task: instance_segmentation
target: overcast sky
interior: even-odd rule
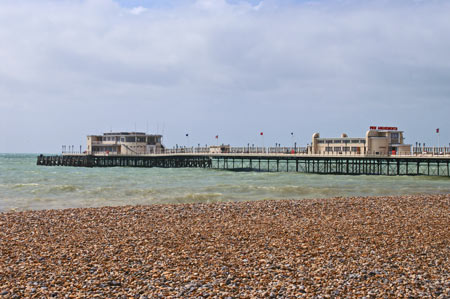
[[[86,147],[86,135],[114,131],[145,131],[164,134],[164,142],[169,148],[177,144],[215,144],[215,136],[220,135],[219,142],[233,145],[262,144],[260,132],[264,132],[264,145],[292,144],[291,131],[298,145],[310,144],[312,134],[317,131],[324,137],[336,137],[345,131],[349,136],[362,137],[370,126],[397,126],[404,131],[407,143],[424,142],[428,145],[437,145],[436,127],[441,129],[440,143],[449,146],[450,136],[450,1],[363,0],[321,1],[250,1],[190,0],[168,1],[132,0],[128,1],[98,0],[0,0],[0,152],[59,153],[63,144]]]

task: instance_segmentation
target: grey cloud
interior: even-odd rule
[[[119,129],[126,129],[136,122],[167,122],[167,131],[174,136],[182,135],[186,127],[190,128],[192,136],[215,136],[220,130],[232,144],[247,143],[249,136],[266,127],[275,133],[296,130],[303,143],[307,142],[314,131],[322,131],[324,135],[338,134],[344,131],[364,134],[367,125],[378,123],[403,127],[411,139],[426,139],[435,126],[450,128],[448,117],[450,66],[450,7],[445,1],[320,1],[306,2],[286,1],[238,2],[234,4],[224,1],[176,1],[133,11],[133,7],[123,7],[111,0],[65,2],[21,0],[0,2],[0,116],[3,120],[1,132],[13,140],[16,133],[24,133],[28,128],[18,120],[25,118],[35,119],[36,126],[47,132],[69,110],[79,114],[67,114],[66,129],[79,138],[97,127],[113,125]],[[31,137],[35,152],[42,149],[49,151],[61,142],[55,137]],[[23,151],[19,141],[16,145],[1,146],[2,151]],[[290,142],[290,135],[281,139],[274,137],[279,142]],[[4,126],[9,123],[15,126],[15,133]],[[442,140],[450,137],[444,128]],[[268,134],[266,142],[272,142]]]

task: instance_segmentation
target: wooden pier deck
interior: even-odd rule
[[[100,167],[127,167],[196,168],[202,168],[221,169],[239,171],[295,172],[325,174],[368,175],[417,175],[450,177],[450,156],[371,156],[341,155],[337,156],[294,154],[215,154],[203,153],[179,154],[164,154],[135,156],[113,155],[67,155],[47,156],[41,155],[37,157],[37,165],[51,166]]]

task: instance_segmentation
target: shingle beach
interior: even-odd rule
[[[362,297],[373,298],[418,297],[450,298],[450,195],[424,195],[417,196],[241,202],[232,203],[132,206],[0,213],[0,297],[11,298],[29,297],[140,298],[171,297],[236,297],[243,298],[264,297],[283,298],[304,297],[347,298]]]

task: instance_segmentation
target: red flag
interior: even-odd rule
[[[262,137],[263,133],[263,132],[261,132],[260,134]]]
[[[437,128],[436,131],[436,133],[439,133],[439,128]]]
[[[217,135],[214,137],[217,139],[220,137]]]

